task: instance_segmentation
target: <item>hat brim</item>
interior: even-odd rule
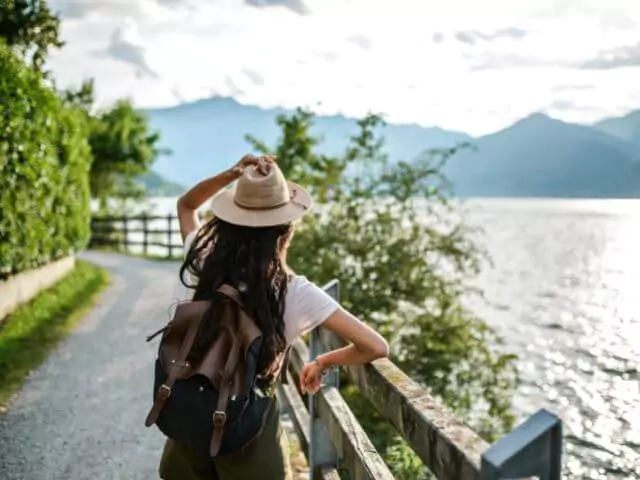
[[[292,182],[287,182],[292,200],[282,206],[270,209],[249,209],[239,206],[234,199],[236,188],[234,187],[224,190],[215,195],[211,201],[210,207],[214,216],[222,220],[235,225],[251,227],[266,227],[286,224],[299,219],[312,209],[313,203],[310,195],[303,187]]]

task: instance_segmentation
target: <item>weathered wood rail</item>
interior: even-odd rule
[[[543,409],[491,446],[453,415],[422,387],[386,358],[365,366],[350,367],[345,370],[353,382],[379,412],[398,432],[436,478],[446,480],[492,480],[506,478],[538,477],[542,480],[557,480],[561,479],[562,424],[556,416]],[[338,391],[339,371],[328,372],[323,379],[324,386],[317,395],[305,397],[297,389],[297,377],[304,363],[323,352],[343,345],[342,341],[326,329],[320,328],[311,332],[309,346],[299,340],[293,345],[287,384],[279,386],[279,393],[293,421],[298,438],[310,464],[313,480],[339,480],[341,471],[347,472],[351,480],[389,480],[395,478]],[[141,246],[136,253],[149,254],[151,248],[159,249],[169,258],[182,252],[176,215],[156,216],[140,215],[136,216],[101,216],[92,218],[92,246],[110,246],[126,252]],[[328,293],[339,300],[339,283],[335,280],[324,287]]]
[[[412,380],[387,358],[365,366],[348,367],[346,371],[354,383],[386,420],[396,428],[398,432],[436,478],[448,480],[464,480],[538,477],[542,480],[557,480],[561,479],[562,423],[556,416],[544,410],[539,411],[507,435],[491,446],[446,409],[422,387]],[[314,396],[304,399],[297,388],[296,378],[305,362],[322,352],[345,344],[327,329],[320,328],[311,333],[309,346],[299,340],[293,345],[289,373],[289,384],[280,386],[280,395],[288,409],[300,441],[309,461],[313,479],[339,479],[339,471],[345,470],[352,480],[382,480],[394,478],[392,474],[341,396],[338,387],[338,372],[329,372],[324,379],[324,387]],[[324,287],[334,298],[338,298],[338,282],[334,281]]]

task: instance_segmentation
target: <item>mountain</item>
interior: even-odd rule
[[[478,138],[473,142],[476,149],[462,152],[454,156],[447,165],[446,172],[453,183],[455,192],[462,196],[527,197],[623,197],[640,196],[640,164],[633,162],[633,147],[630,143],[591,127],[565,123],[538,113],[528,117],[501,131]]]
[[[386,151],[392,161],[414,159],[429,148],[450,147],[469,140],[476,149],[462,151],[449,160],[445,170],[452,182],[457,196],[522,197],[640,197],[640,139],[637,133],[640,126],[640,112],[622,118],[607,120],[593,126],[569,124],[538,113],[521,120],[501,131],[475,139],[464,133],[447,131],[436,127],[426,128],[416,125],[389,125],[381,131],[386,141]],[[287,111],[282,109],[265,109],[241,104],[230,98],[212,98],[169,108],[146,110],[153,128],[160,129],[163,145],[174,151],[171,156],[161,157],[154,166],[154,170],[169,181],[190,185],[231,165],[251,149],[244,138],[247,133],[273,146],[281,132],[275,121],[277,115]],[[357,132],[356,121],[340,116],[316,117],[312,132],[324,139],[319,148],[325,154],[338,154],[343,152],[351,136]]]
[[[228,98],[212,98],[170,108],[146,110],[153,128],[160,130],[162,137],[162,145],[172,150],[173,154],[159,159],[154,166],[154,170],[171,181],[189,185],[230,165],[252,150],[244,137],[247,133],[269,145],[275,145],[281,131],[275,122],[276,115],[287,112],[282,109],[263,109],[253,106],[246,106]],[[447,131],[437,127],[427,128],[416,125],[389,125],[382,130],[386,141],[386,151],[392,160],[411,160],[419,153],[430,148],[449,147],[472,138],[467,134]],[[342,154],[351,137],[357,132],[356,120],[338,116],[318,116],[311,131],[324,139],[319,148],[325,154]]]
[[[636,158],[640,159],[640,110],[632,112],[625,116],[608,119],[599,122],[594,125],[596,128],[613,136],[620,138],[629,142],[635,146],[638,157]]]
[[[142,185],[149,196],[177,196],[181,194],[185,191],[185,187],[174,182],[169,181],[154,171],[150,171],[137,177],[137,181]]]

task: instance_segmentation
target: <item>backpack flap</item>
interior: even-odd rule
[[[164,332],[159,350],[159,360],[167,376],[163,384],[157,389],[153,405],[145,421],[145,425],[149,427],[155,423],[167,400],[170,396],[175,381],[180,378],[184,378],[190,374],[191,365],[186,359],[193,345],[203,314],[210,306],[210,302],[186,302],[178,305],[169,329]]]

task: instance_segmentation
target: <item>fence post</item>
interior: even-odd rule
[[[147,256],[148,252],[148,223],[147,214],[143,213],[142,217],[143,235],[143,252],[144,256]]]
[[[92,214],[90,221],[90,235],[89,248],[96,247],[98,242],[95,240],[97,240],[96,231],[98,223],[98,222],[94,214]]]
[[[321,469],[327,467],[338,468],[338,457],[334,446],[326,430],[317,415],[315,398],[312,394],[308,399],[308,403],[311,422],[311,431],[309,447],[309,460],[312,478],[313,480],[317,480],[321,478]],[[320,341],[318,329],[314,329],[311,333],[310,338],[310,360],[314,359],[325,350]],[[324,375],[323,384],[330,387],[339,387],[339,370],[333,370]],[[325,291],[335,300],[339,300],[339,284],[336,279],[324,287]]]
[[[173,216],[174,215],[170,214],[167,217],[167,239],[168,257],[169,259],[173,257],[172,240],[172,224]]]
[[[128,218],[127,216],[123,216],[123,234],[124,252],[128,254]]]
[[[519,478],[535,476],[541,480],[561,480],[562,434],[562,422],[557,416],[543,409],[530,417],[510,433],[496,442],[482,455],[481,471],[480,480],[496,480],[506,478]]]

